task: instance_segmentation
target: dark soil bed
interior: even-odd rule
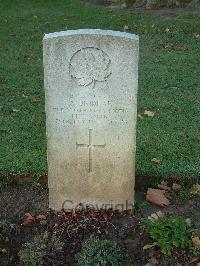
[[[55,225],[63,227],[61,239],[64,243],[64,254],[61,258],[57,258],[57,265],[75,265],[75,254],[81,250],[81,241],[85,240],[92,234],[116,241],[119,245],[130,262],[128,265],[138,266],[157,261],[157,264],[147,264],[151,265],[193,265],[188,263],[192,260],[192,255],[178,250],[174,250],[172,256],[165,256],[155,247],[147,250],[143,250],[144,245],[153,243],[152,241],[142,226],[142,219],[147,216],[160,209],[160,208],[150,204],[145,201],[145,192],[137,192],[135,208],[134,213],[127,212],[121,213],[111,211],[113,210],[96,212],[92,210],[80,210],[76,213],[55,213],[48,209],[48,190],[46,185],[20,185],[13,184],[1,190],[0,212],[0,221],[5,219],[20,226],[20,233],[13,238],[12,242],[5,246],[0,246],[0,251],[4,249],[4,252],[0,252],[0,265],[19,265],[19,260],[18,253],[23,243],[30,241],[36,236],[47,230],[49,232],[55,229]],[[194,197],[189,199],[181,199],[171,198],[171,205],[161,210],[167,216],[179,216],[191,219],[196,228],[199,228],[200,218],[200,205],[199,198]],[[25,213],[29,213],[33,217],[37,217],[37,215],[44,215],[46,221],[41,221],[36,219],[30,222],[24,224],[24,217]],[[87,223],[82,224],[86,216]],[[72,232],[66,228],[73,228]]]

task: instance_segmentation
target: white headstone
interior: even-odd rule
[[[97,208],[106,208],[111,207],[115,209],[130,208],[134,201],[134,182],[135,176],[134,169],[135,161],[137,105],[138,70],[138,59],[139,41],[138,36],[132,34],[112,31],[96,30],[70,30],[70,31],[46,34],[43,41],[44,47],[44,67],[46,102],[47,135],[48,149],[49,204],[51,208],[59,210],[63,207],[71,209],[80,203],[93,205]]]

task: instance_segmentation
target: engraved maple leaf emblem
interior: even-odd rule
[[[70,63],[70,69],[69,69],[71,77],[75,79],[79,86],[83,86],[86,87],[88,86],[93,89],[96,81],[101,82],[103,82],[107,80],[111,73],[111,66],[110,68],[111,61],[106,53],[99,49],[90,47],[91,48],[84,48],[75,53],[72,57]]]

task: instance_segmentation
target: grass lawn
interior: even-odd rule
[[[139,95],[138,100],[138,111],[142,116],[146,109],[155,113],[154,118],[148,117],[138,118],[137,131],[137,148],[136,167],[137,175],[160,176],[200,176],[200,48],[200,12],[185,12],[178,15],[172,9],[166,17],[158,14],[125,12],[90,5],[77,0],[62,0],[58,1],[46,0],[19,0],[0,0],[0,56],[1,60],[0,69],[0,174],[33,172],[42,173],[47,172],[43,78],[42,55],[42,40],[44,33],[81,28],[97,28],[118,30],[123,31],[124,25],[128,25],[132,32],[140,35]],[[151,163],[152,158],[160,159],[160,164]]]

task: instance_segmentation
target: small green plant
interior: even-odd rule
[[[85,241],[82,246],[82,252],[78,253],[76,257],[78,262],[78,265],[82,266],[97,265],[101,266],[108,265],[124,265],[124,262],[122,254],[120,249],[115,242],[111,241],[112,240],[100,239],[92,237],[91,238]]]
[[[170,255],[173,248],[179,248],[183,249],[190,248],[192,247],[192,243],[191,234],[192,230],[190,228],[190,223],[188,223],[187,219],[185,220],[182,218],[164,218],[157,221],[152,221],[148,219],[147,218],[144,222],[144,226],[153,240],[155,242],[151,245],[147,245],[143,248],[146,249],[153,246],[158,246],[161,250],[161,252],[165,254]]]
[[[35,237],[33,241],[28,243],[25,243],[22,247],[19,253],[19,257],[21,262],[27,266],[40,266],[44,265],[57,262],[62,256],[64,243],[60,241],[58,237],[54,234],[52,235],[46,231],[45,233],[37,237]]]
[[[12,242],[12,239],[18,234],[20,230],[18,226],[14,224],[12,224],[5,220],[1,221],[0,222],[0,245],[4,245],[10,242]]]

